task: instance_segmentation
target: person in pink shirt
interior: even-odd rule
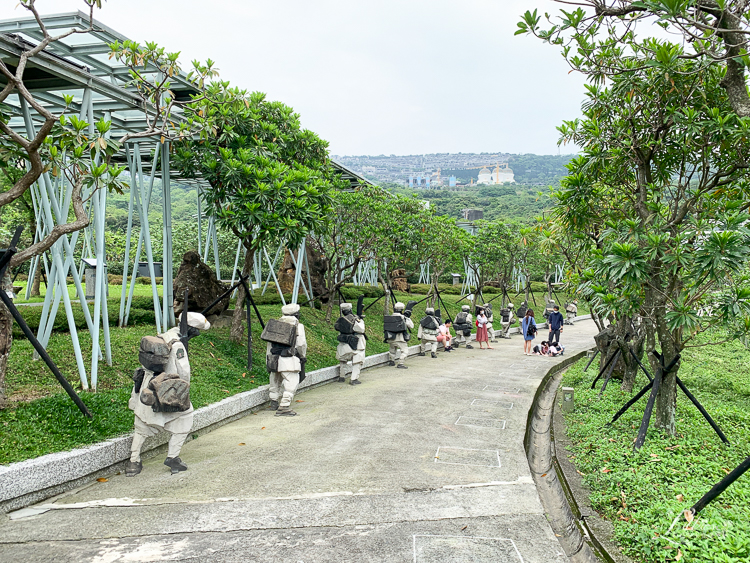
[[[450,332],[451,322],[447,321],[439,326],[439,333],[437,337],[438,343],[442,342],[444,346],[444,351],[449,352],[453,350],[451,345],[452,339]]]

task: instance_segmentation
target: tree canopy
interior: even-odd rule
[[[654,37],[639,38],[632,29],[626,32],[601,17],[591,19],[582,9],[563,13],[564,22],[544,31],[537,27],[539,17],[527,12],[520,27],[560,46],[567,62],[588,77],[582,118],[568,121],[559,128],[562,143],[570,142],[582,147],[582,154],[568,165],[569,173],[554,196],[557,202],[554,215],[562,232],[585,250],[578,254],[582,258],[581,287],[599,315],[612,320],[642,318],[648,356],[654,370],[659,369],[658,350],[670,361],[701,332],[718,325],[730,329],[732,336],[745,336],[750,328],[750,292],[746,276],[750,253],[747,223],[750,218],[743,210],[749,175],[750,120],[737,113],[725,85],[725,68],[691,55],[680,45]],[[656,425],[670,433],[675,432],[676,369],[667,375],[657,397]],[[619,3],[636,7],[650,2]]]

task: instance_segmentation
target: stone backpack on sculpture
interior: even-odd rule
[[[411,335],[408,331],[406,323],[406,318],[402,315],[397,314],[395,315],[388,315],[384,316],[384,325],[385,341],[392,340],[398,333],[402,333],[405,341],[409,341]]]
[[[429,315],[420,320],[420,324],[422,328],[430,331],[436,331],[439,327],[438,320],[433,316]],[[435,335],[438,332],[434,332]]]
[[[354,333],[354,327],[356,322],[356,318],[352,314],[348,314],[339,317],[334,324],[334,329],[340,333],[346,335]]]
[[[468,313],[463,311],[462,311],[457,314],[453,327],[457,333],[461,332],[465,336],[471,336],[471,326],[468,322]]]
[[[171,347],[160,336],[145,336],[140,340],[139,353],[139,363],[146,369],[156,373],[161,373],[168,364]]]
[[[296,351],[297,323],[288,323],[275,319],[269,319],[261,335],[261,339],[271,343],[270,355],[267,358],[267,369],[270,373],[278,371],[278,361],[280,357],[291,357],[295,355]]]

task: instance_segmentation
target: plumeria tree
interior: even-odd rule
[[[458,227],[455,219],[447,216],[429,215],[419,243],[418,261],[422,264],[429,264],[431,277],[428,292],[430,306],[435,306],[438,292],[438,280],[446,272],[450,270],[459,271],[463,270],[463,259],[466,255],[471,243],[471,237],[468,232]]]
[[[333,215],[327,228],[311,235],[309,241],[312,248],[318,251],[328,264],[325,279],[326,293],[318,297],[328,300],[326,320],[330,322],[335,297],[340,288],[354,277],[360,265],[371,258],[378,239],[380,217],[388,201],[389,195],[378,187],[362,186],[354,190],[337,191],[333,192]]]
[[[623,19],[610,26],[605,18],[592,18],[582,9],[564,15],[551,29],[541,30],[537,15],[526,13],[522,29],[562,46],[566,61],[588,78],[582,118],[566,122],[560,127],[561,141],[581,146],[582,154],[569,165],[570,173],[556,194],[555,218],[567,232],[574,233],[587,255],[580,277],[581,287],[601,317],[613,320],[642,319],[646,351],[653,370],[660,371],[659,352],[669,364],[687,346],[697,346],[696,335],[715,327],[726,329],[727,338],[746,338],[750,330],[750,285],[745,274],[750,257],[750,243],[745,195],[750,177],[750,118],[739,113],[725,82],[726,66],[708,63],[691,48],[652,37],[639,38],[632,28],[622,35]],[[674,435],[678,363],[664,378],[656,399],[655,426]],[[674,3],[676,11],[697,2]],[[657,2],[621,2],[636,7]]]
[[[327,144],[314,133],[301,127],[298,114],[281,102],[268,101],[263,93],[250,94],[221,82],[205,86],[208,96],[190,105],[188,115],[192,122],[209,125],[215,135],[202,138],[185,140],[177,149],[174,162],[184,176],[201,178],[207,182],[203,197],[220,227],[230,230],[241,240],[246,252],[242,274],[250,274],[255,253],[268,244],[283,244],[296,249],[307,235],[325,230],[333,212],[332,190],[348,187],[332,166],[328,155]],[[244,290],[239,289],[230,338],[241,342],[244,330],[242,309],[245,299]]]
[[[386,294],[384,309],[386,315],[390,310],[390,291],[393,286],[393,272],[399,268],[405,268],[412,264],[418,263],[422,251],[420,243],[431,213],[423,201],[414,197],[390,196],[382,208],[378,217],[377,236],[373,249],[373,258],[378,262],[378,273],[380,281]]]

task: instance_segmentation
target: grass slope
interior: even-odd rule
[[[750,561],[750,474],[746,474],[699,514],[689,527],[683,519],[668,533],[675,517],[691,506],[718,481],[750,455],[750,354],[739,342],[685,350],[680,377],[724,431],[732,445],[725,446],[689,400],[678,390],[678,434],[670,439],[653,430],[649,431],[644,447],[636,454],[632,447],[647,399],[642,399],[611,427],[604,426],[631,395],[623,393],[616,384],[609,386],[604,397],[598,398],[598,391],[588,388],[596,373],[592,366],[584,375],[585,362],[579,362],[565,373],[563,385],[576,387],[576,411],[565,415],[567,432],[574,443],[574,463],[591,490],[591,504],[602,515],[613,522],[617,541],[626,554],[641,562],[669,561],[735,563]],[[640,374],[638,385],[646,385],[645,375]]]

